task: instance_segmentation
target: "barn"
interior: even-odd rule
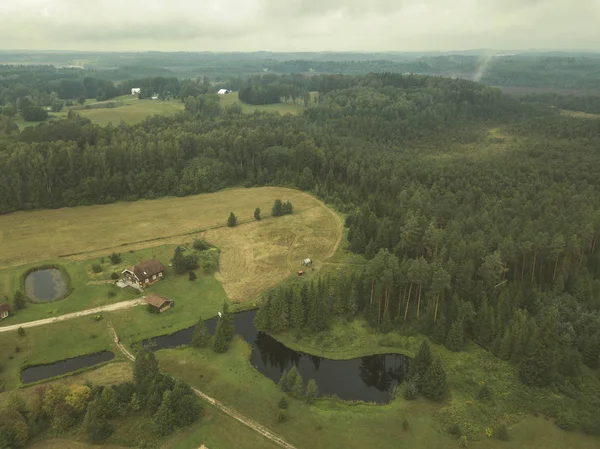
[[[231,92],[231,90],[225,89],[220,89],[218,92],[219,96],[220,95],[230,94]]]
[[[174,306],[174,301],[167,298],[161,295],[156,294],[152,294],[145,298],[145,302],[157,313],[161,313],[165,311]]]

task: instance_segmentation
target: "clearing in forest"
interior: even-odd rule
[[[341,239],[342,225],[338,216],[321,202],[307,194],[296,190],[274,187],[248,189],[232,189],[180,198],[167,198],[115,204],[32,211],[22,211],[0,216],[0,229],[4,230],[0,244],[0,268],[62,258],[85,260],[118,252],[148,248],[166,244],[182,244],[202,235],[210,242],[222,249],[220,270],[217,277],[230,297],[237,300],[250,300],[266,288],[279,282],[300,266],[300,261],[309,256],[318,263],[332,256]],[[292,201],[295,213],[282,217],[270,217],[274,199]],[[238,226],[229,229],[225,223],[231,211],[238,216]],[[261,208],[263,220],[257,222],[253,216],[256,207]]]

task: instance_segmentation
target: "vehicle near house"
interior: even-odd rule
[[[8,317],[11,311],[11,308],[9,304],[7,303],[1,303],[0,306],[0,320],[1,320]]]
[[[161,313],[167,310],[175,305],[174,301],[163,296],[158,294],[152,294],[145,298],[145,301],[152,310],[157,313]]]
[[[132,267],[123,270],[122,275],[122,280],[127,284],[133,284],[143,289],[145,287],[158,281],[163,278],[165,269],[164,265],[159,261],[155,259],[151,259],[139,263]]]

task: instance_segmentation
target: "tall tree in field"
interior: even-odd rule
[[[254,212],[254,216],[255,220],[260,221],[261,219],[261,212],[260,208],[257,207]]]
[[[310,379],[307,385],[305,394],[305,398],[308,403],[313,403],[316,398],[317,398],[319,394],[319,390],[316,382],[314,379]]]
[[[432,400],[438,401],[442,399],[446,396],[448,389],[446,375],[439,357],[436,357],[433,361],[425,374],[422,382],[421,391],[424,396]]]
[[[410,378],[415,380],[417,387],[421,388],[426,373],[431,365],[433,359],[427,341],[423,341],[416,355],[410,364]]]
[[[219,317],[215,334],[213,349],[218,353],[226,352],[232,339],[233,339],[235,330],[234,327],[233,318],[228,307],[227,302],[224,302],[221,317]]]
[[[191,345],[198,348],[205,346],[208,340],[208,333],[202,317],[200,317],[196,325],[195,325],[192,337]]]
[[[13,306],[14,310],[21,310],[25,308],[26,308],[26,302],[25,295],[19,290],[18,289],[15,293],[13,300]]]
[[[272,209],[272,216],[276,217],[284,215],[283,214],[283,205],[281,200],[277,198],[274,202]]]
[[[236,215],[232,212],[231,212],[227,221],[227,226],[230,227],[235,227],[237,224],[237,219]]]

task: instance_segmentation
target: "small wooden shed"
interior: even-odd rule
[[[167,298],[161,295],[157,294],[152,294],[145,298],[146,303],[157,312],[161,313],[165,311],[174,306],[174,301]]]

